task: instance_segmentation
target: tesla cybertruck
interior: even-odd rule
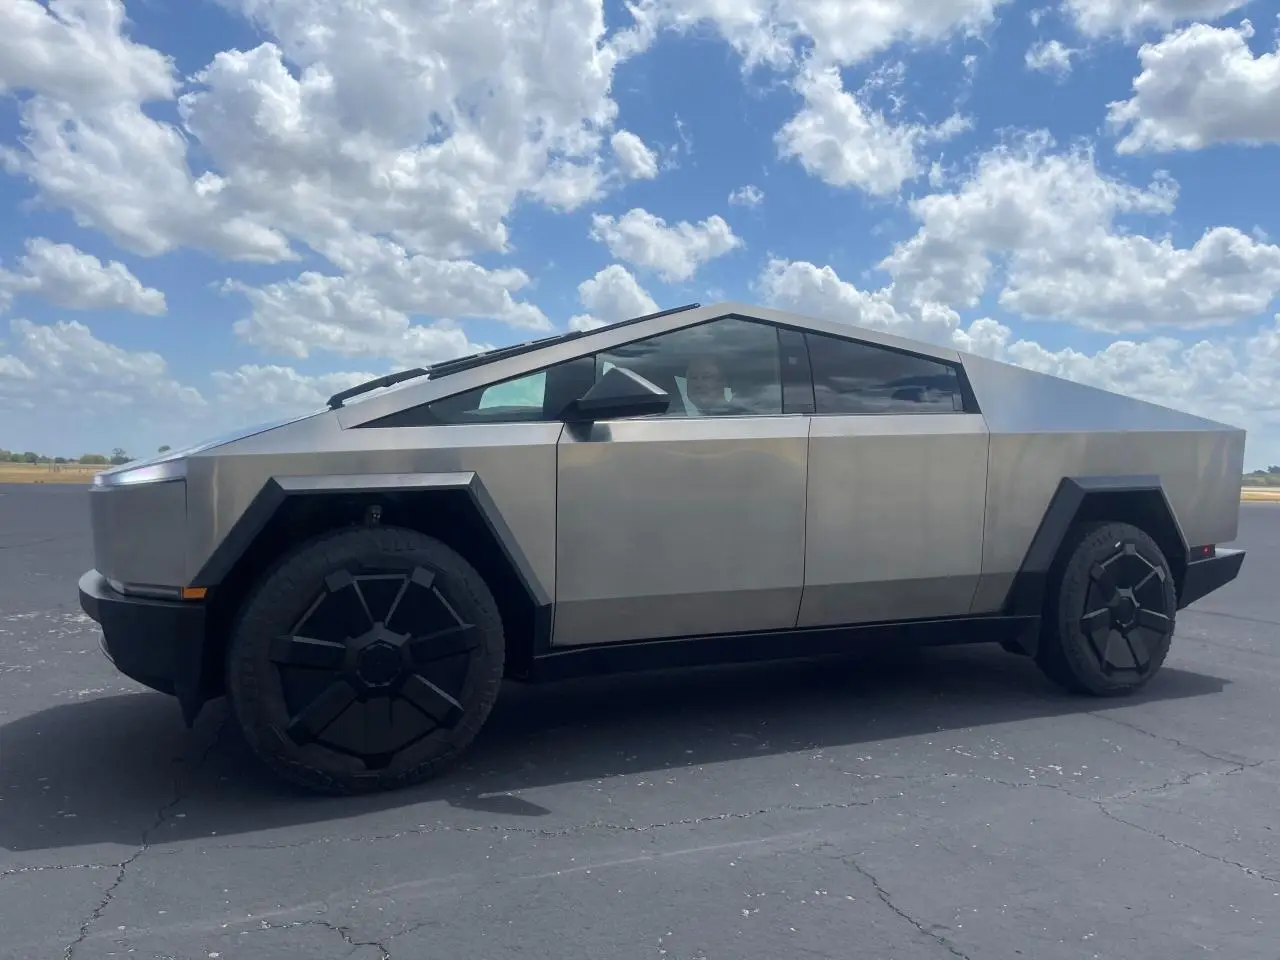
[[[1129,693],[1150,681],[1167,656],[1178,610],[1236,578],[1244,552],[1221,547],[1237,536],[1245,431],[1022,368],[875,331],[736,303],[686,307],[473,355],[381,378],[331,397],[327,410],[98,474],[90,495],[95,567],[79,580],[81,606],[102,627],[104,650],[121,673],[178,699],[189,724],[206,701],[224,694],[252,749],[275,773],[319,792],[386,789],[427,779],[462,754],[487,718],[504,678],[533,681],[612,671],[841,654],[860,644],[999,642],[1072,691],[1101,696]]]

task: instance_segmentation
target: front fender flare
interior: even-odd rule
[[[279,510],[292,498],[315,497],[348,494],[381,494],[442,492],[449,491],[466,493],[535,604],[546,607],[552,599],[534,574],[533,569],[478,475],[472,471],[453,472],[296,476],[274,476],[267,480],[221,542],[217,545],[191,582],[191,586],[213,588],[224,581]]]

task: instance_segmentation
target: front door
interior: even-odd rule
[[[796,624],[804,582],[806,477],[809,417],[785,404],[786,359],[776,327],[735,318],[724,318],[608,350],[596,356],[597,377],[613,365],[630,368],[673,395],[668,414],[566,426],[558,445],[555,645],[562,646],[791,628]]]

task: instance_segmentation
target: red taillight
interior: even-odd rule
[[[1216,545],[1205,545],[1193,548],[1192,553],[1193,559],[1202,559],[1211,558],[1216,555]]]

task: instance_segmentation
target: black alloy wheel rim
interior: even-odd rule
[[[285,733],[297,745],[315,744],[361,760],[368,770],[385,769],[397,754],[438,730],[455,728],[465,712],[462,692],[479,651],[478,628],[464,620],[440,591],[435,573],[420,566],[405,571],[338,571],[326,577],[323,588],[288,634],[272,638],[269,656],[278,671],[288,722]]]
[[[1165,593],[1166,572],[1139,553],[1134,543],[1125,543],[1110,558],[1092,565],[1081,624],[1082,631],[1089,642],[1089,649],[1104,674],[1129,671],[1144,675],[1151,669],[1153,656],[1160,645],[1173,632],[1173,621]]]

